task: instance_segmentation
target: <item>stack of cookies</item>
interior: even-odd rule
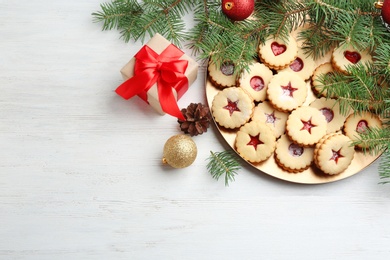
[[[211,110],[215,120],[222,129],[236,132],[234,148],[244,159],[253,164],[259,164],[273,157],[277,165],[286,172],[297,173],[304,171],[310,167],[315,167],[325,174],[333,175],[341,173],[347,169],[352,162],[356,149],[367,148],[364,144],[354,147],[352,142],[357,140],[358,136],[369,128],[382,128],[382,122],[378,116],[369,112],[356,114],[350,109],[344,113],[340,113],[340,108],[336,97],[326,97],[326,93],[318,79],[327,73],[331,73],[335,70],[345,73],[348,66],[355,66],[360,63],[367,64],[373,60],[368,52],[359,53],[350,46],[341,46],[334,50],[329,60],[319,64],[310,57],[306,56],[295,39],[292,35],[286,39],[270,38],[259,46],[258,59],[253,61],[248,70],[237,77],[233,75],[234,69],[234,62],[223,63],[220,67],[210,61],[208,68],[208,74],[210,82],[218,91],[211,104]],[[318,97],[310,101],[310,93],[315,93]]]

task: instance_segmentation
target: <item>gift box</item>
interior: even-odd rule
[[[162,115],[167,113],[180,119],[184,119],[178,107],[177,102],[188,89],[189,87],[197,78],[198,66],[197,62],[183,52],[169,41],[159,34],[155,34],[141,49],[120,71],[124,80],[124,82],[116,89],[116,93],[126,99],[132,98],[136,94]]]

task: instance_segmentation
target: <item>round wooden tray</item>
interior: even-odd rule
[[[266,174],[270,175],[279,179],[296,183],[309,184],[316,184],[327,183],[347,178],[359,172],[379,158],[380,155],[375,156],[364,154],[360,151],[357,151],[351,164],[344,172],[336,175],[328,175],[323,173],[314,166],[312,166],[306,170],[300,173],[290,173],[283,170],[277,165],[273,156],[261,163],[256,165],[249,162],[248,163],[258,170]],[[217,128],[220,133],[226,141],[237,154],[239,156],[235,149],[236,130],[228,130],[220,127],[217,122],[214,122]],[[220,90],[215,87],[208,79],[206,74],[206,83],[205,85],[207,101],[210,108],[212,107],[212,102],[214,97]],[[307,105],[317,98],[312,94],[311,87],[308,87],[308,97],[304,105]]]

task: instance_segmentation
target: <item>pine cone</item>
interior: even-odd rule
[[[208,107],[200,103],[191,103],[186,109],[182,109],[181,111],[186,120],[184,121],[179,119],[178,122],[180,125],[180,129],[185,133],[191,136],[195,136],[200,135],[207,131],[207,129],[210,125],[211,117],[210,111]]]

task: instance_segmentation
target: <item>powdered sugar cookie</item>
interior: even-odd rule
[[[292,110],[300,106],[305,102],[307,95],[307,84],[302,78],[295,74],[291,72],[280,72],[273,77],[269,83],[267,93],[269,101],[274,107],[281,111],[287,112]]]
[[[327,133],[330,133],[338,131],[342,128],[347,117],[352,111],[351,110],[345,111],[344,111],[343,115],[340,111],[340,106],[337,100],[335,99],[328,99],[324,97],[323,97],[313,101],[309,106],[312,107],[319,109],[325,117],[327,122]]]
[[[236,87],[232,87],[230,88],[226,88],[216,94],[213,100],[212,105],[212,113],[217,123],[221,126],[232,129],[237,128],[249,121],[252,115],[254,107],[254,103],[249,95],[245,91],[240,88]]]
[[[259,45],[259,56],[261,61],[267,65],[270,69],[280,70],[288,66],[292,62],[293,62],[297,55],[298,50],[298,46],[296,41],[290,34],[287,39],[276,38],[271,36],[264,43]]]
[[[296,109],[297,110],[292,111],[287,120],[286,125],[286,132],[290,139],[294,142],[304,146],[309,146],[313,145],[319,141],[326,133],[327,122],[324,115],[317,109],[312,107],[303,106]]]
[[[359,51],[355,49],[352,45],[343,44],[334,50],[332,54],[332,64],[334,68],[344,73],[347,73],[347,70],[349,66],[354,67],[352,66],[362,65],[366,66],[368,62],[369,63],[372,63],[372,57],[370,53],[366,50],[364,51]]]
[[[240,128],[236,135],[235,144],[238,153],[246,160],[253,163],[258,163],[266,160],[271,156],[275,149],[276,142],[276,138],[271,128],[266,124],[262,122],[258,121],[251,121]]]
[[[329,133],[331,134],[326,134],[315,144],[314,149],[315,147],[314,152],[314,159],[317,155],[317,153],[320,147],[324,142],[327,139],[331,136],[334,135],[341,134],[339,133]]]
[[[277,142],[275,152],[274,154],[276,163],[283,169],[287,171],[292,173],[296,173],[301,172],[309,168],[313,160],[313,154],[314,148],[310,147],[304,147],[297,144],[291,141],[286,135],[282,135]]]
[[[210,61],[208,65],[208,73],[210,81],[217,87],[222,88],[231,87],[236,85],[236,77],[234,74],[234,63],[230,62],[225,62],[219,67],[214,63]]]
[[[266,99],[266,92],[270,81],[273,76],[273,72],[267,67],[263,64],[257,62],[250,65],[248,71],[244,70],[239,79],[239,86],[245,90],[256,102],[262,101]]]
[[[352,141],[356,141],[360,139],[359,135],[363,134],[368,130],[366,129],[382,128],[382,121],[377,115],[370,112],[362,112],[358,114],[356,113],[355,113],[348,116],[346,120],[344,125],[344,129],[345,135],[349,137]],[[369,146],[366,144],[362,143],[356,146],[359,148],[366,148]]]
[[[342,134],[333,134],[335,135],[330,135],[319,145],[315,147],[316,153],[315,151],[314,161],[316,166],[325,173],[331,175],[339,174],[346,170],[351,163],[354,157],[355,151],[353,146],[351,146],[351,140],[346,136]]]
[[[274,133],[277,138],[281,136],[285,131],[285,126],[287,119],[288,115],[289,114],[275,109],[270,103],[266,101],[262,101],[264,102],[258,104],[254,109],[253,116],[252,114],[252,119],[253,121],[258,120],[265,123],[270,126]]]
[[[301,79],[307,80],[311,77],[313,73],[316,68],[316,64],[313,58],[304,53],[303,49],[299,48],[298,51],[297,56],[292,63],[291,63],[285,68],[279,71],[286,71],[293,72],[303,78]]]

